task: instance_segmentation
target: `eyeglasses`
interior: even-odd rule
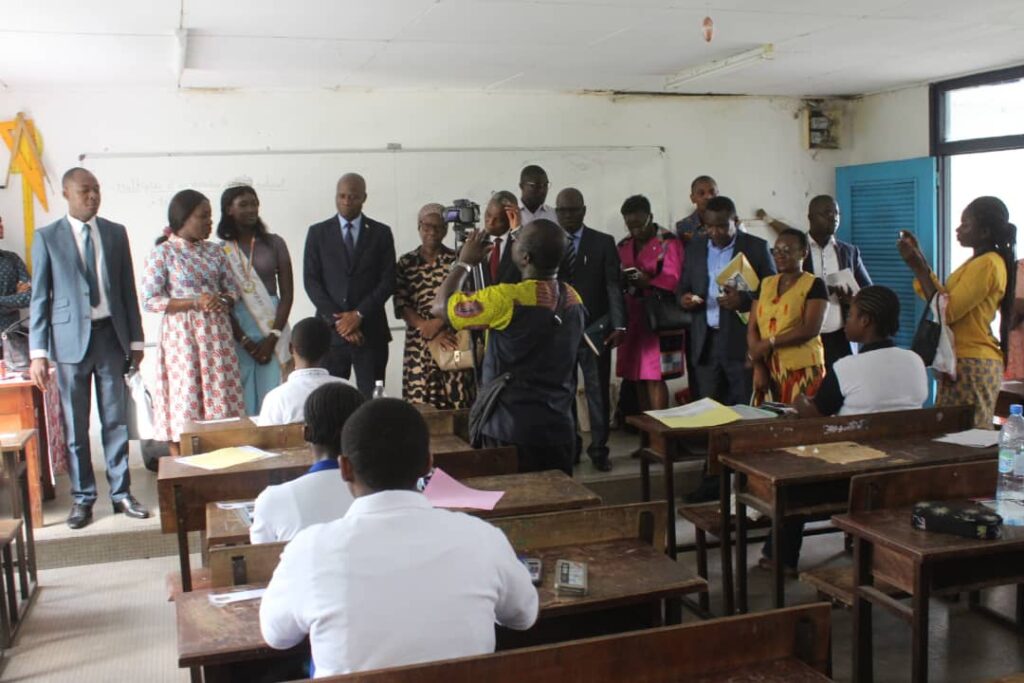
[[[772,254],[775,256],[786,257],[793,256],[795,252],[788,247],[784,246],[776,246],[771,249]]]

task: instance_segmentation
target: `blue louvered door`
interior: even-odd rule
[[[925,157],[899,161],[836,168],[837,199],[842,213],[840,237],[858,246],[873,282],[891,288],[898,294],[901,304],[900,330],[895,340],[899,346],[909,347],[918,321],[924,310],[924,302],[914,294],[912,273],[899,256],[896,245],[899,230],[907,230],[916,235],[926,259],[936,268],[938,251],[936,164],[934,158]]]

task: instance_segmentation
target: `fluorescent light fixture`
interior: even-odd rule
[[[718,60],[712,61],[682,70],[667,78],[665,85],[666,89],[676,88],[686,83],[712,75],[717,75],[748,67],[765,60],[771,60],[774,56],[774,46],[770,42],[759,47]]]

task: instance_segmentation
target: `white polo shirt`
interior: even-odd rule
[[[288,424],[305,421],[304,409],[305,401],[314,390],[325,384],[332,382],[345,382],[351,386],[351,382],[331,375],[323,367],[292,370],[287,381],[271,390],[265,395],[259,416],[253,420],[257,425],[264,426]]]
[[[541,204],[535,212],[530,211],[520,200],[519,206],[520,212],[520,226],[524,226],[537,219],[546,219],[558,224],[556,211],[546,204]]]
[[[536,589],[502,531],[486,522],[462,513],[433,508],[421,493],[410,491],[385,491],[357,498],[342,519],[304,529],[286,547],[260,605],[261,634],[270,646],[279,649],[291,648],[309,635],[316,677],[320,677],[493,652],[495,647],[494,623],[524,631],[536,621],[539,603]]]
[[[919,355],[906,349],[895,347],[890,339],[863,346],[858,354],[838,359],[833,366],[833,372],[825,378],[814,399],[815,405],[823,415],[848,415],[918,409],[922,407],[928,396],[928,379],[926,369]]]
[[[337,459],[316,462],[307,473],[297,479],[265,488],[255,500],[252,525],[250,529],[250,541],[254,544],[290,540],[306,527],[339,519],[346,513],[353,500],[352,494],[341,476]]]

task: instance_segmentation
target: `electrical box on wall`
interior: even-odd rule
[[[825,102],[815,101],[808,101],[801,111],[800,118],[801,131],[804,147],[811,150],[822,149],[837,149],[841,148],[840,137],[842,118],[841,109],[827,106]]]

